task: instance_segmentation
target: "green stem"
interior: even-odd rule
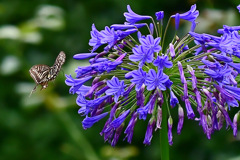
[[[164,102],[162,106],[162,127],[160,131],[160,144],[161,156],[161,160],[169,160],[169,151],[168,134],[168,124],[167,126],[168,120],[168,98],[166,94],[166,92],[163,93],[164,101]]]

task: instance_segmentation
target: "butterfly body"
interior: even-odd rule
[[[35,81],[36,85],[32,91],[31,93],[35,91],[37,86],[40,85],[43,87],[40,89],[46,89],[49,81],[55,80],[55,79],[60,71],[63,64],[64,64],[66,57],[65,53],[62,50],[57,57],[53,66],[51,67],[50,67],[47,65],[41,64],[32,66],[29,71],[30,75],[33,79]]]

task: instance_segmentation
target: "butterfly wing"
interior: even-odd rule
[[[50,68],[50,75],[49,79],[52,80],[54,80],[60,71],[62,66],[65,62],[66,56],[64,52],[62,50],[57,57],[53,66],[51,67]]]

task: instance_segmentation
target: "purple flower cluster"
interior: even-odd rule
[[[168,133],[168,141],[171,146],[173,143],[172,127],[176,127],[179,135],[183,128],[185,112],[188,119],[196,120],[202,128],[208,139],[210,139],[215,130],[220,130],[225,121],[227,128],[232,128],[234,137],[237,135],[237,126],[240,112],[237,112],[232,119],[228,113],[232,107],[238,107],[240,99],[240,88],[238,88],[238,79],[240,71],[240,36],[239,34],[240,26],[225,26],[217,32],[222,35],[218,37],[212,35],[195,33],[194,30],[199,12],[194,4],[187,13],[177,13],[169,18],[175,18],[176,31],[178,29],[180,19],[186,20],[192,22],[192,27],[188,34],[182,38],[174,37],[170,44],[163,46],[164,40],[163,32],[158,29],[163,28],[164,11],[155,12],[156,19],[147,15],[140,15],[134,12],[128,4],[127,8],[128,12],[123,13],[127,21],[123,24],[114,24],[100,31],[97,30],[94,24],[92,25],[91,38],[88,43],[92,48],[91,53],[83,53],[74,55],[74,59],[80,60],[90,58],[89,62],[90,66],[80,66],[75,70],[76,74],[76,79],[70,75],[66,75],[66,84],[71,87],[69,91],[72,94],[77,94],[76,104],[81,107],[77,112],[85,117],[82,122],[83,128],[88,129],[102,119],[106,120],[105,124],[100,134],[104,137],[104,140],[115,146],[122,132],[125,134],[125,139],[130,143],[132,142],[135,126],[139,120],[148,120],[145,136],[143,143],[147,145],[151,144],[154,131],[159,130],[166,129]],[[178,115],[171,114],[173,109],[178,109]],[[162,128],[162,122],[167,122],[167,128]],[[143,32],[139,29],[146,27],[149,32]],[[99,53],[95,52],[104,45],[103,51]],[[177,126],[175,123],[175,116],[179,116]],[[148,23],[138,23],[143,21],[151,21]],[[91,83],[90,87],[86,85],[87,81]],[[163,121],[163,117],[168,117],[165,121]],[[195,44],[191,43],[194,39]],[[162,112],[166,110],[169,112]]]

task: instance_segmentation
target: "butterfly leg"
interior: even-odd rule
[[[32,93],[36,91],[36,87],[39,85],[37,84],[32,90],[30,93],[29,98],[32,94]]]

